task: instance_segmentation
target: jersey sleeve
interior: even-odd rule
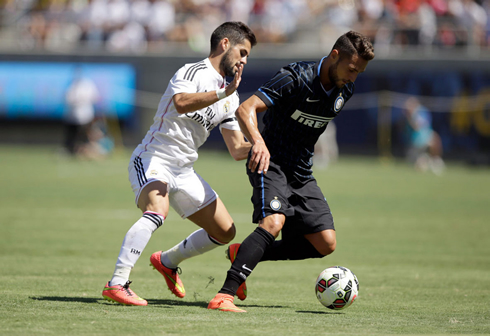
[[[235,113],[238,108],[239,104],[239,97],[237,92],[235,90],[235,92],[231,98],[230,106],[233,111],[233,113],[229,113],[230,115],[225,117],[225,118],[220,122],[219,127],[221,133],[223,128],[235,131],[241,131],[237,118],[235,117]]]
[[[198,92],[197,89],[197,76],[190,77],[186,75],[187,70],[185,65],[177,71],[169,83],[169,87],[172,97],[176,94],[185,92],[186,93],[194,93]]]
[[[230,117],[225,119],[221,122],[219,126],[219,127],[221,133],[223,128],[235,131],[239,131],[241,130],[238,122],[236,117],[234,116],[230,116]]]
[[[296,72],[291,65],[283,68],[278,72],[268,81],[259,88],[255,93],[266,105],[268,107],[270,107],[277,104],[278,101],[282,99],[291,97],[298,88],[299,76]]]

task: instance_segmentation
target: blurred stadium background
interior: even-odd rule
[[[72,78],[74,69],[80,69],[95,82],[102,98],[96,105],[96,113],[107,116],[109,128],[117,146],[133,149],[143,136],[151,122],[161,95],[174,72],[185,63],[198,61],[208,55],[210,33],[223,21],[240,20],[250,25],[258,36],[259,44],[253,51],[245,70],[239,92],[243,100],[282,66],[296,60],[317,60],[328,53],[334,41],[341,34],[353,28],[367,35],[374,41],[376,57],[356,82],[356,94],[336,120],[340,154],[362,154],[398,157],[403,155],[406,145],[401,126],[403,105],[408,96],[417,96],[432,114],[433,126],[442,138],[445,159],[460,160],[473,165],[490,165],[490,0],[177,0],[0,0],[0,143],[61,144],[63,140],[62,117],[66,110],[65,93]],[[206,147],[225,148],[216,130]]]
[[[219,334],[282,335],[368,334],[372,335],[415,334],[420,335],[489,334],[490,232],[490,169],[490,0],[0,0],[0,194],[0,256],[2,292],[0,335],[168,335],[215,335]],[[262,265],[248,281],[250,296],[244,305],[250,313],[239,320],[204,309],[223,283],[229,263],[220,248],[184,263],[185,284],[189,294],[183,301],[174,300],[162,285],[162,278],[145,263],[154,251],[169,249],[196,228],[173,212],[148,245],[132,273],[133,289],[152,303],[145,311],[105,305],[100,293],[113,267],[125,230],[140,217],[127,181],[127,166],[130,153],[141,140],[152,121],[161,96],[171,77],[184,63],[198,61],[208,56],[209,35],[222,21],[240,19],[252,27],[260,39],[245,68],[239,92],[243,101],[285,64],[300,60],[318,60],[329,52],[337,36],[351,29],[364,33],[374,41],[376,57],[356,82],[356,93],[335,121],[341,160],[323,173],[314,173],[333,210],[339,242],[336,252],[329,258]],[[102,98],[95,104],[96,113],[106,116],[108,128],[118,150],[109,159],[96,162],[72,159],[57,153],[64,143],[64,116],[68,109],[65,95],[75,74],[80,71],[93,80]],[[236,242],[242,241],[256,227],[251,224],[250,186],[244,172],[244,163],[230,160],[218,130],[214,130],[195,168],[222,197],[238,228]],[[441,176],[418,173],[403,161],[407,143],[403,131],[405,102],[414,95],[431,111],[433,126],[442,139],[448,170]],[[335,264],[350,267],[360,279],[360,299],[345,313],[331,314],[318,303],[312,288],[320,270]]]

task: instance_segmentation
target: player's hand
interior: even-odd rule
[[[256,142],[252,147],[251,152],[251,156],[248,167],[254,173],[257,169],[257,173],[262,173],[266,174],[269,167],[270,158],[270,154],[266,145],[262,142]]]
[[[238,68],[233,79],[225,89],[226,95],[228,96],[230,95],[237,90],[241,81],[241,77],[243,72],[244,65],[240,63],[237,67]]]

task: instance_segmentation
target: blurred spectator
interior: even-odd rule
[[[101,48],[106,38],[106,23],[108,20],[108,8],[105,0],[88,0],[86,5],[79,13],[79,21],[78,21],[82,31],[81,40],[87,42],[87,46],[90,48]]]
[[[420,44],[425,46],[429,45],[433,45],[437,32],[437,18],[435,9],[428,2],[424,2],[419,6],[418,12],[420,27],[418,34],[418,40]]]
[[[106,45],[107,49],[114,52],[123,51],[131,51],[135,53],[141,53],[147,50],[147,41],[145,37],[145,30],[142,25],[135,21],[131,21],[126,24],[120,29],[115,30],[111,32],[108,38]]]
[[[378,51],[382,53],[416,46],[453,48],[462,46],[475,47],[490,47],[490,0],[5,0],[0,2],[0,44],[10,43],[25,49],[62,48],[73,48],[78,41],[78,46],[101,50],[106,49],[114,52],[127,51],[139,53],[149,50],[163,50],[168,42],[186,42],[193,50],[202,51],[207,48],[207,30],[223,21],[232,20],[242,21],[252,27],[261,43],[279,43],[292,42],[309,43],[316,46],[330,45],[336,35],[352,29],[359,31],[371,38]]]
[[[90,128],[95,116],[94,105],[99,99],[99,93],[93,81],[83,76],[81,68],[77,68],[74,72],[74,76],[73,81],[68,88],[66,95],[66,100],[68,107],[67,112],[64,119],[65,123],[65,147],[69,154],[74,155],[78,153],[80,149],[88,142]]]
[[[148,41],[161,41],[167,39],[167,35],[175,26],[176,15],[174,6],[172,5],[170,1],[160,0],[150,0],[149,12],[146,23],[148,34]],[[164,20],[161,18],[165,18]]]
[[[80,39],[82,32],[81,28],[76,22],[74,13],[66,3],[62,1],[52,1],[44,12],[44,16],[47,23],[44,41],[44,47],[47,49],[54,49],[58,50],[63,49],[68,49],[76,47]]]
[[[334,122],[330,121],[327,126],[326,130],[321,134],[315,146],[313,160],[315,167],[322,170],[327,168],[331,164],[335,163],[338,159],[339,152],[337,140],[336,135],[336,127]]]
[[[410,162],[414,164],[417,170],[424,172],[429,169],[439,176],[446,167],[442,159],[442,151],[443,153],[442,143],[439,134],[432,129],[432,121],[430,113],[423,105],[421,105],[418,99],[414,97],[409,97],[405,103],[406,130],[407,139],[408,143],[407,158]]]
[[[107,128],[107,124],[105,118],[96,118],[89,126],[87,132],[87,142],[81,145],[77,151],[77,155],[82,158],[92,160],[100,160],[106,158],[113,151],[114,147],[114,141],[108,133]]]
[[[118,29],[122,29],[129,21],[130,17],[130,9],[129,4],[127,0],[108,0],[107,7],[107,15],[105,23],[109,31],[114,31]]]
[[[226,0],[224,7],[226,15],[226,21],[240,21],[245,23],[250,21],[250,15],[252,11],[255,1],[253,0]]]

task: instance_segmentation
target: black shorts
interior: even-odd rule
[[[262,219],[272,214],[281,213],[286,216],[286,221],[282,231],[283,236],[289,235],[314,233],[329,229],[335,230],[333,219],[329,206],[315,179],[313,178],[303,181],[299,179],[293,174],[283,172],[280,167],[271,161],[267,174],[252,172],[247,168],[247,173],[251,184],[253,188],[253,194],[251,199],[254,207],[253,222],[257,223]]]

